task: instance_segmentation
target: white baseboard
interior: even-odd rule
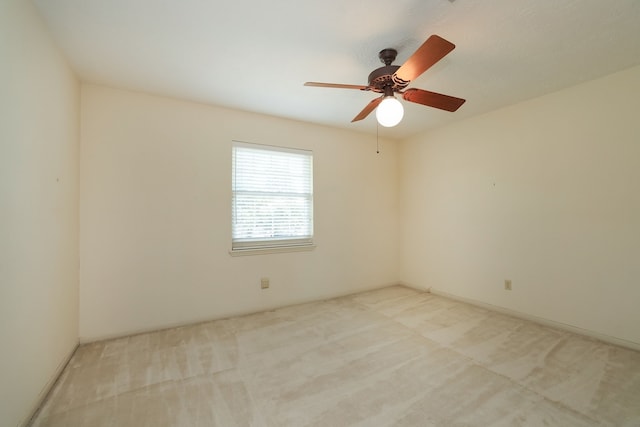
[[[431,288],[427,287],[423,287],[416,285],[415,284],[402,281],[399,281],[397,284],[401,286],[407,287],[421,292],[430,292]]]
[[[71,350],[60,363],[39,394],[31,410],[25,420],[18,425],[24,427],[28,426],[37,414],[62,373],[79,347],[79,342],[76,342],[75,346]]]
[[[299,298],[281,303],[266,305],[260,308],[245,310],[233,310],[208,317],[196,318],[187,320],[180,322],[171,322],[146,328],[134,328],[124,331],[111,334],[104,334],[88,336],[80,336],[79,341],[81,345],[110,340],[129,337],[137,335],[193,325],[234,317],[244,316],[278,309],[286,307],[343,297],[363,292],[371,291],[397,285],[401,283],[393,282],[394,283],[379,284],[371,286],[360,287],[343,292],[334,293],[322,296],[305,298]]]
[[[428,292],[441,296],[463,302],[500,313],[530,321],[547,326],[563,330],[595,339],[611,344],[635,350],[640,352],[640,343],[635,342],[623,339],[582,328],[576,326],[555,321],[510,309],[486,303],[473,299],[463,297],[433,288],[428,288]]]

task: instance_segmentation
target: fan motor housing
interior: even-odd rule
[[[399,83],[393,80],[393,76],[400,66],[392,65],[387,65],[377,69],[370,73],[368,79],[369,85],[372,91],[380,93],[384,93],[384,88],[390,86],[392,87],[395,92],[403,89],[407,86],[409,82],[405,83]]]
[[[369,89],[375,92],[388,94],[402,90],[410,83],[393,77],[400,66],[391,65],[393,61],[395,61],[397,54],[397,50],[391,48],[387,48],[380,51],[378,55],[381,62],[385,64],[385,66],[379,68],[370,73],[368,79],[369,85]]]

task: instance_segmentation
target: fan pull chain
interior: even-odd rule
[[[379,124],[376,120],[376,142],[377,154],[379,154],[380,153],[379,148]]]

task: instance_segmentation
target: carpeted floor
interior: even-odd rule
[[[85,345],[79,348],[34,421],[32,426],[296,426],[640,426],[640,353],[408,288],[397,286],[320,302]]]

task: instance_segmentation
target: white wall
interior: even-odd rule
[[[0,4],[0,359],[0,426],[16,426],[26,421],[52,381],[77,344],[78,338],[78,163],[79,131],[79,86],[72,72],[53,44],[31,2],[22,0],[3,0]]]
[[[401,278],[404,282],[581,328],[621,340],[640,343],[640,285],[640,119],[640,66],[610,76],[448,126],[406,141],[400,147],[402,206]],[[504,279],[513,280],[513,291],[504,291]]]
[[[348,293],[396,283],[398,259],[397,157],[395,144],[384,141],[381,154],[377,155],[375,137],[292,121],[91,85],[82,85],[81,174],[81,342],[247,312]],[[314,151],[315,251],[308,252],[235,257],[229,256],[231,229],[231,141],[236,140],[309,149]],[[260,290],[260,277],[271,278],[271,289]]]

